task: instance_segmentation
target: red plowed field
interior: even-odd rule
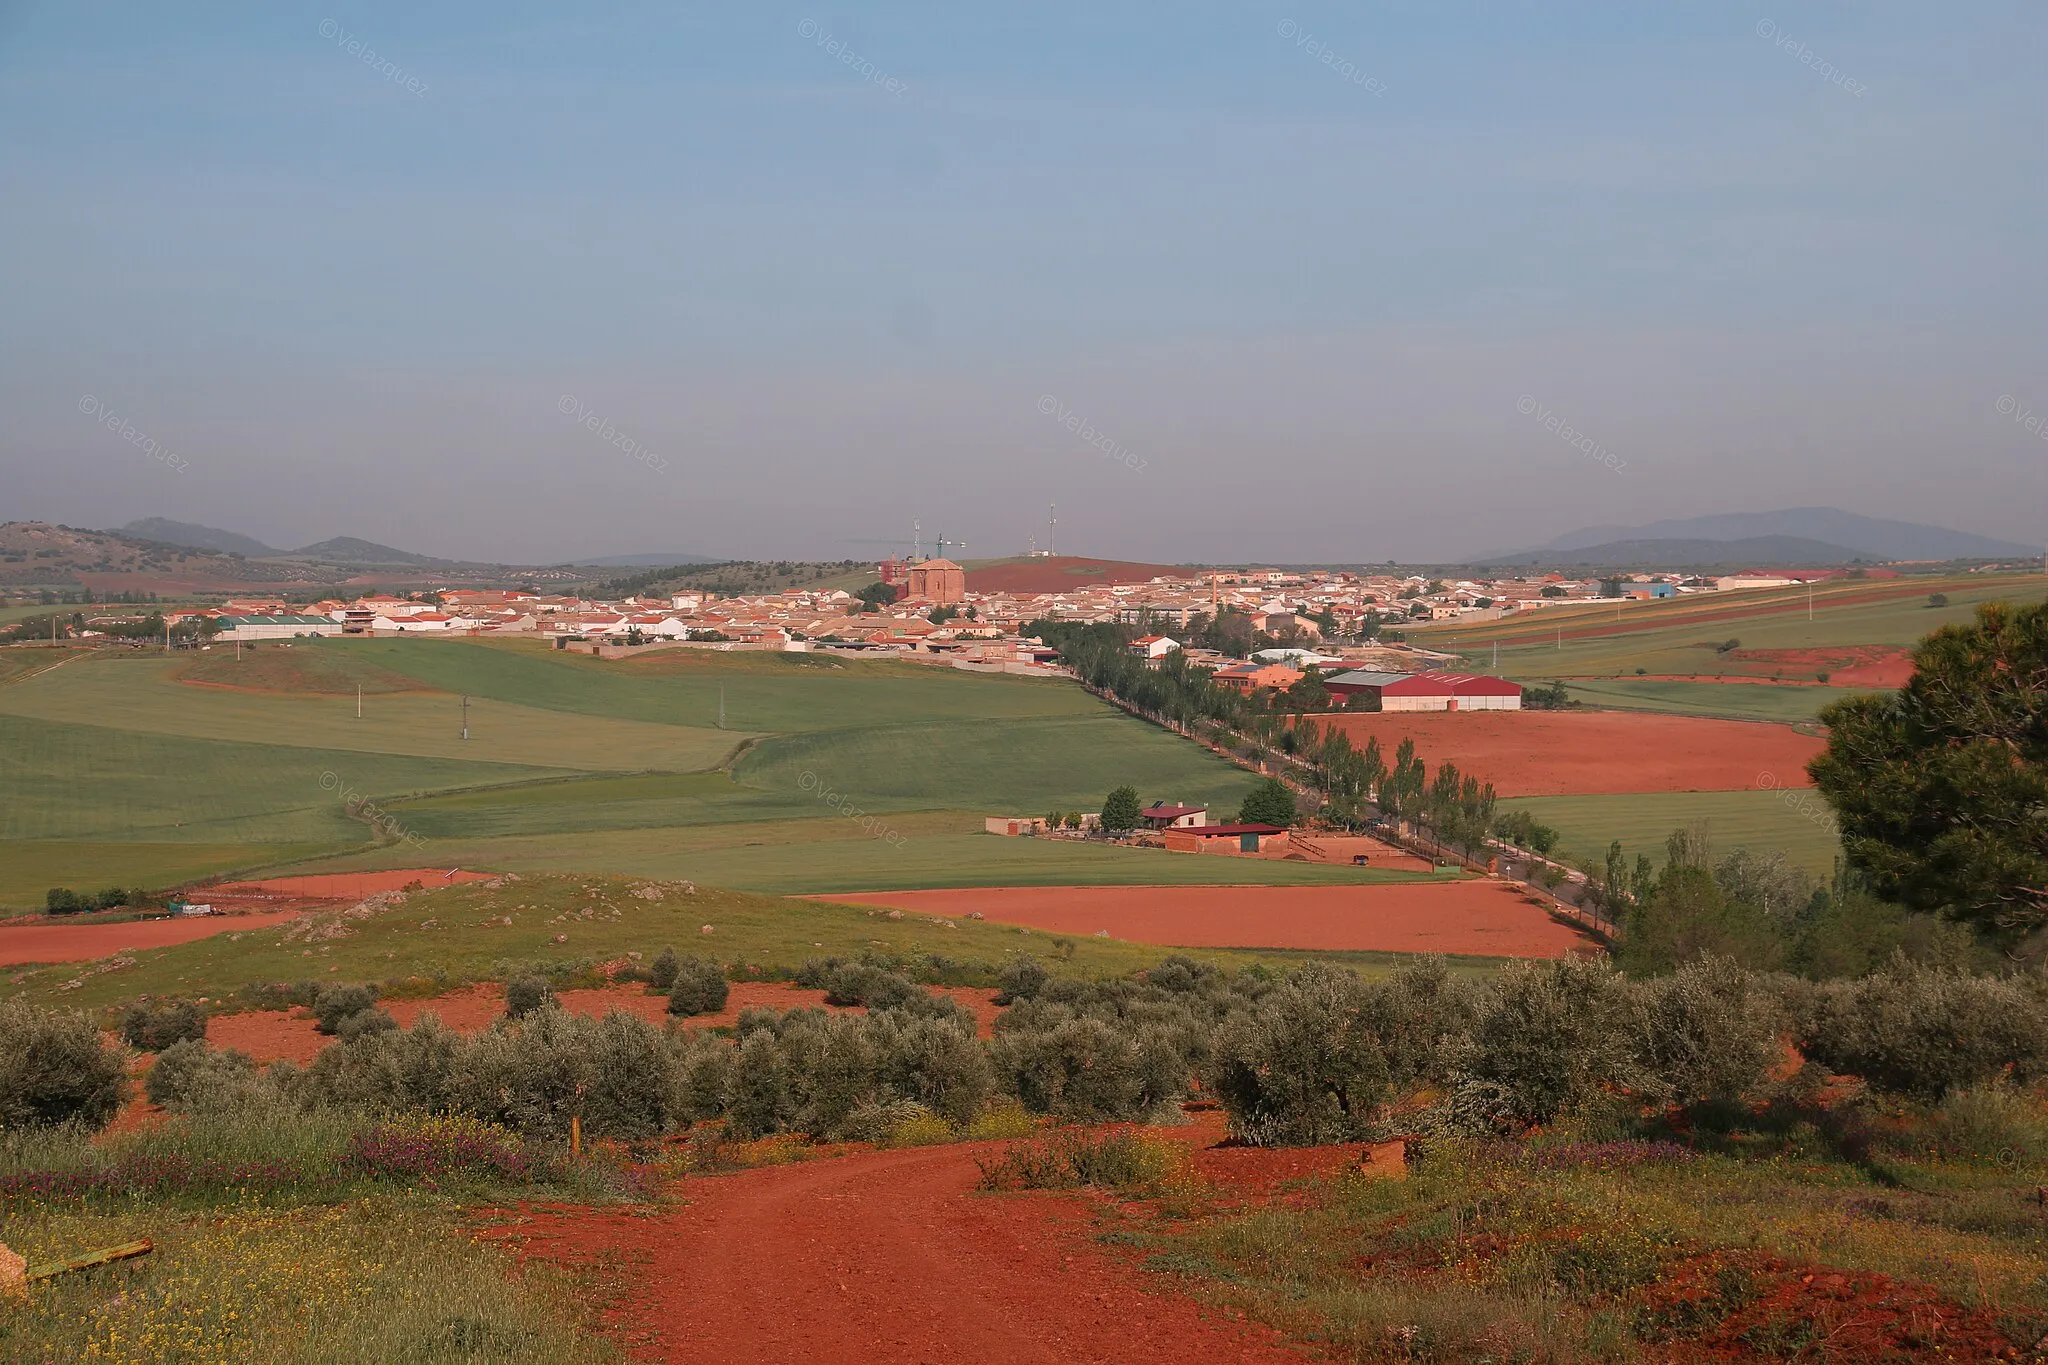
[[[358,900],[381,892],[400,890],[418,880],[428,889],[491,878],[495,874],[460,869],[421,868],[374,872],[322,874],[219,883],[192,894],[196,897],[238,898],[267,896],[309,900]]]
[[[1070,887],[967,889],[856,893],[814,898],[954,917],[978,909],[987,919],[1082,937],[1106,930],[1111,937],[1165,946],[1368,950],[1524,957],[1557,957],[1588,947],[1588,939],[1524,900],[1521,891],[1495,880],[1411,884],[1301,887]]]
[[[59,924],[0,927],[0,966],[85,961],[111,956],[127,950],[164,947],[233,931],[266,928],[295,918],[295,910],[253,914],[204,916],[93,925],[69,925]]]
[[[1000,1144],[963,1144],[837,1157],[686,1181],[687,1206],[653,1216],[567,1208],[523,1209],[485,1232],[530,1256],[582,1266],[629,1266],[630,1288],[607,1316],[636,1360],[729,1365],[807,1361],[1071,1365],[1075,1362],[1264,1362],[1303,1365],[1304,1359],[1267,1328],[1235,1322],[1171,1293],[1172,1279],[1136,1270],[1095,1243],[1095,1201],[1079,1195],[975,1195],[976,1157]],[[1318,1149],[1341,1160],[1357,1149]]]
[[[1754,790],[1760,774],[1774,774],[1779,786],[1808,786],[1804,765],[1824,747],[1823,741],[1784,725],[1637,712],[1507,712],[1342,714],[1312,717],[1319,728],[1341,730],[1356,747],[1376,736],[1388,762],[1403,738],[1413,738],[1418,754],[1431,768],[1450,760],[1462,772],[1492,783],[1500,797]]]

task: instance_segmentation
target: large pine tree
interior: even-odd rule
[[[2048,924],[2048,603],[2018,606],[1990,602],[1979,607],[1972,625],[1944,627],[1923,640],[1914,652],[1915,676],[1898,694],[1851,697],[1825,708],[1820,718],[1831,728],[1827,749],[1808,765],[1811,776],[1836,811],[1849,863],[1869,874],[1877,894],[1910,907],[1972,923],[1999,938],[2016,939]]]

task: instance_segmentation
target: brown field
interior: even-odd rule
[[[270,927],[295,918],[296,910],[249,914],[224,915],[76,925],[59,923],[0,926],[0,966],[90,961],[133,950],[157,948],[193,941],[226,932]]]
[[[1081,937],[1103,932],[1128,941],[1178,947],[1223,947],[1422,952],[1480,956],[1557,957],[1586,948],[1590,940],[1525,900],[1520,890],[1499,881],[1469,880],[1415,884],[1288,887],[1053,887],[956,889],[845,894],[813,898],[948,916],[978,911],[988,919]]]
[[[1823,741],[1786,725],[1638,712],[1511,712],[1363,713],[1313,716],[1318,727],[1341,731],[1358,747],[1374,736],[1390,764],[1401,739],[1413,738],[1419,756],[1432,768],[1449,760],[1463,772],[1492,783],[1501,797],[1746,790],[1757,788],[1761,774],[1773,775],[1776,786],[1809,787],[1804,765],[1824,747]]]

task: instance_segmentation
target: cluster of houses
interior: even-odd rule
[[[1498,618],[1607,594],[1650,596],[1763,584],[1763,580],[1689,580],[1655,576],[1619,584],[1549,576],[1449,582],[1412,575],[1264,570],[1201,570],[1134,583],[1085,582],[1053,592],[973,592],[963,568],[944,558],[878,565],[878,576],[898,591],[894,602],[871,605],[844,589],[809,587],[758,595],[722,597],[696,591],[604,601],[530,591],[459,588],[409,596],[379,595],[295,605],[276,599],[242,599],[170,616],[173,623],[202,616],[216,618],[219,640],[259,641],[330,635],[421,636],[528,635],[601,652],[650,644],[898,655],[992,669],[1042,672],[1055,655],[1023,630],[1036,619],[1124,623],[1159,631],[1185,629],[1228,609],[1285,647],[1242,660],[1188,648],[1189,659],[1216,669],[1219,684],[1249,691],[1290,686],[1312,664],[1333,692],[1372,692],[1384,709],[1497,709],[1520,703],[1487,679],[1432,672],[1446,657],[1404,645],[1323,646],[1326,639],[1355,637],[1368,621]],[[1184,646],[1169,635],[1149,632],[1131,646],[1154,663]]]
[[[1208,807],[1156,802],[1140,811],[1144,829],[1156,835],[1169,851],[1208,853],[1258,854],[1285,850],[1291,842],[1290,832],[1283,827],[1258,823],[1208,823]],[[1012,836],[1029,835],[1046,836],[1056,832],[1047,819],[1040,817],[988,817],[983,824],[987,833]],[[1099,814],[1080,815],[1077,829],[1083,834],[1100,829]]]

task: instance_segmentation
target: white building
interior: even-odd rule
[[[223,616],[218,618],[220,626],[216,639],[230,641],[250,641],[288,639],[310,636],[339,636],[343,629],[342,624],[326,616],[298,615],[265,615],[261,616]]]

